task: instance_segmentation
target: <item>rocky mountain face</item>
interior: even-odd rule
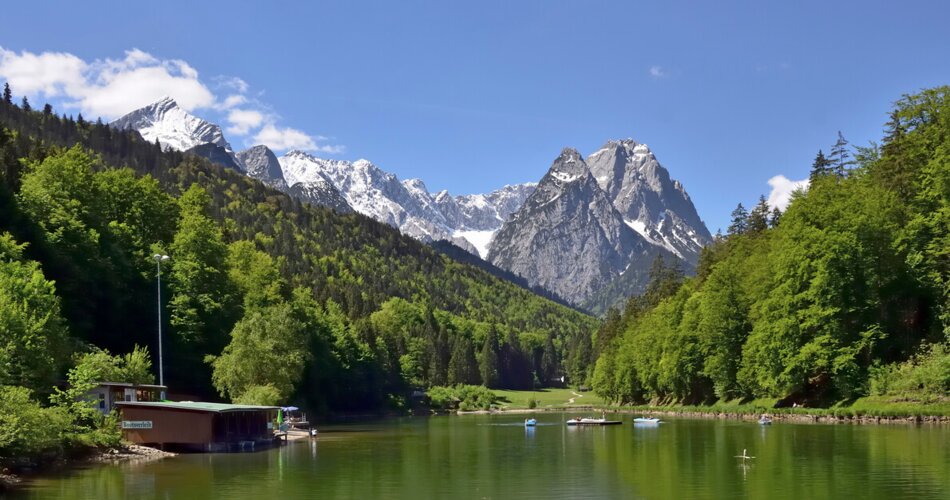
[[[226,150],[222,147],[212,143],[205,143],[188,149],[187,152],[207,159],[216,164],[239,171],[243,171],[244,167],[234,153]]]
[[[257,179],[270,186],[283,191],[288,187],[278,160],[276,156],[267,146],[261,145],[257,145],[237,153],[236,158],[242,164],[244,169],[248,176]]]
[[[338,190],[329,182],[318,182],[298,183],[286,189],[288,194],[306,203],[313,205],[322,205],[333,209],[341,213],[348,213],[353,211],[353,210]]]
[[[523,183],[525,184],[507,185],[502,188],[487,194],[477,194],[453,196],[446,191],[441,191],[434,196],[433,200],[449,223],[454,227],[472,231],[497,231],[510,215],[519,209],[524,202],[536,188],[537,183]]]
[[[621,141],[611,141],[587,158],[587,164],[599,184],[628,225],[653,243],[665,248],[695,267],[701,248],[711,241],[711,235],[700,217],[681,183],[670,179],[668,171],[659,164],[654,155],[646,145],[629,139]]]
[[[581,155],[575,149],[564,149],[524,204],[503,226],[496,236],[489,254],[490,262],[526,278],[531,285],[539,285],[578,305],[634,265],[636,271],[648,267],[656,255],[668,253],[645,238],[626,224],[594,177]]]
[[[488,258],[494,264],[526,278],[531,286],[540,285],[574,304],[598,312],[617,304],[630,295],[641,291],[648,281],[648,270],[657,256],[673,261],[680,261],[687,272],[694,267],[701,249],[711,238],[681,184],[672,180],[645,145],[628,140],[609,142],[586,160],[574,149],[563,150],[522,207],[509,218],[494,238]]]

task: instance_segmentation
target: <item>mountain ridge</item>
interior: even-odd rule
[[[683,185],[670,177],[648,146],[632,139],[610,140],[585,159],[577,150],[565,148],[539,182],[507,185],[489,193],[454,195],[444,190],[432,194],[422,179],[402,179],[365,159],[347,160],[321,158],[304,151],[292,150],[279,156],[262,144],[235,153],[218,126],[185,112],[169,97],[129,113],[111,124],[117,128],[138,130],[147,141],[159,141],[165,151],[189,146],[187,151],[255,178],[306,203],[322,205],[344,213],[355,211],[398,229],[403,233],[428,244],[444,240],[505,270],[521,276],[532,287],[542,287],[575,305],[597,311],[618,304],[622,296],[640,292],[645,284],[645,260],[661,256],[682,262],[687,272],[695,266],[702,248],[712,240]],[[554,210],[542,208],[550,202]],[[536,215],[543,221],[529,221]]]
[[[574,304],[598,313],[618,305],[628,296],[641,292],[646,285],[649,267],[656,258],[682,262],[687,271],[694,269],[703,246],[712,240],[681,183],[673,181],[646,145],[628,139],[621,141],[609,141],[586,160],[576,149],[564,148],[544,175],[532,196],[506,222],[495,238],[488,259],[497,266],[526,278],[529,284],[546,288]]]

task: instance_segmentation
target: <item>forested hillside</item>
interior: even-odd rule
[[[869,395],[916,401],[947,401],[950,388],[950,109],[950,86],[902,97],[891,112],[882,144],[851,150],[841,137],[828,156],[818,152],[808,190],[795,195],[785,214],[771,213],[764,199],[749,213],[739,205],[728,233],[704,250],[695,278],[684,279],[680,273],[656,266],[648,294],[631,300],[623,313],[612,311],[598,333],[595,348],[599,357],[592,378],[595,390],[611,400],[628,403],[661,402],[689,403],[773,397],[781,404],[827,404]]]
[[[589,364],[591,335],[597,321],[473,267],[453,260],[383,224],[357,214],[342,215],[325,208],[308,206],[260,183],[195,156],[163,151],[134,132],[116,131],[99,122],[57,116],[49,106],[34,111],[26,99],[15,101],[6,87],[0,115],[0,385],[28,387],[39,398],[63,378],[74,353],[97,347],[124,354],[141,344],[156,353],[155,252],[172,256],[162,267],[166,335],[165,374],[172,393],[258,402],[295,401],[318,409],[370,409],[398,403],[411,387],[459,383],[483,383],[495,387],[525,388]]]

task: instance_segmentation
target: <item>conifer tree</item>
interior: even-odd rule
[[[508,330],[504,345],[501,350],[502,354],[501,359],[502,382],[505,387],[515,389],[527,389],[532,387],[533,383],[533,376],[528,358],[525,354],[518,336],[513,330]]]
[[[740,202],[731,214],[732,219],[730,225],[727,230],[728,235],[744,234],[747,230],[748,224],[748,212]]]
[[[773,207],[769,221],[769,227],[773,228],[777,226],[781,217],[782,213],[778,207]]]
[[[751,233],[760,233],[765,231],[768,227],[769,207],[766,199],[764,195],[761,195],[758,202],[751,212],[748,219],[747,226],[747,231]]]
[[[475,384],[479,383],[479,372],[475,358],[472,344],[470,339],[464,335],[456,335],[454,339],[452,353],[448,367],[448,385],[463,384]]]
[[[662,300],[675,294],[683,282],[684,274],[677,261],[675,260],[669,263],[661,256],[657,255],[652,264],[649,274],[649,282],[645,291],[641,298],[646,300],[646,308],[651,308],[657,305]]]
[[[12,91],[10,87],[9,83],[5,83],[3,93],[3,102],[8,105],[12,105]]]
[[[43,113],[44,117],[48,117],[52,116],[53,112],[52,107],[49,103],[46,103],[43,108]]]
[[[500,382],[499,359],[499,344],[498,333],[493,323],[490,327],[481,351],[481,356],[479,362],[479,371],[481,376],[482,384],[489,388],[497,388]]]
[[[615,308],[611,308],[607,311],[606,316],[599,329],[596,336],[597,341],[595,346],[595,357],[599,357],[601,353],[605,351],[613,341],[617,337],[622,334],[622,324],[620,312]]]
[[[558,376],[558,359],[553,340],[554,335],[548,335],[543,350],[541,361],[541,372],[540,376],[542,385],[548,385],[554,378]]]
[[[849,160],[851,156],[848,150],[848,141],[843,137],[842,133],[838,130],[838,138],[831,150],[829,160],[832,164],[830,167],[830,172],[840,177],[844,177],[849,165],[853,164],[853,160]]]
[[[447,384],[448,365],[451,357],[451,353],[445,328],[441,325],[435,317],[433,309],[428,309],[425,316],[425,326],[430,365],[429,364],[428,378],[431,384],[437,386],[443,385]]]
[[[32,110],[32,109],[29,103],[27,96],[22,97],[21,109],[24,111],[28,112]]]
[[[813,163],[809,179],[814,180],[825,175],[832,173],[833,162],[824,155],[822,150],[819,150]]]

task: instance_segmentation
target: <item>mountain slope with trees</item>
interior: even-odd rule
[[[797,191],[784,215],[771,212],[764,198],[749,212],[739,205],[728,233],[703,250],[694,279],[655,268],[649,293],[631,300],[624,312],[609,313],[595,340],[597,363],[591,380],[596,391],[611,400],[624,403],[667,402],[695,403],[737,399],[774,398],[781,404],[828,404],[869,395],[946,404],[950,386],[950,113],[950,86],[901,97],[891,113],[882,144],[856,149],[853,159],[842,136],[828,157],[819,151],[807,192]]]
[[[343,214],[304,204],[257,181],[193,155],[163,150],[132,131],[118,131],[101,123],[56,116],[48,105],[38,112],[22,103],[15,105],[10,94],[0,105],[0,213],[4,247],[16,260],[7,274],[17,290],[36,290],[34,315],[46,310],[49,318],[24,317],[23,325],[2,335],[43,335],[54,348],[30,376],[4,371],[2,384],[29,385],[41,396],[70,364],[70,353],[97,347],[124,354],[138,345],[156,346],[155,271],[154,252],[172,256],[162,267],[166,318],[165,374],[172,393],[263,402],[294,400],[315,409],[352,410],[402,404],[402,397],[413,386],[455,382],[482,383],[482,373],[498,373],[489,385],[524,388],[564,372],[578,345],[588,344],[597,321],[473,267],[453,260],[387,226],[358,214]],[[61,313],[40,304],[56,299]]]

